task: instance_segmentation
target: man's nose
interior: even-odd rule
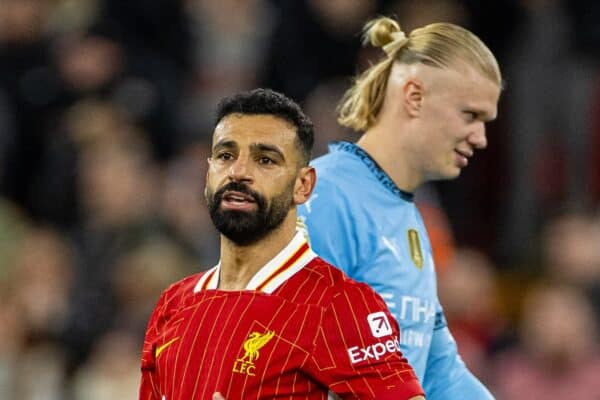
[[[229,179],[236,182],[243,181],[248,181],[252,180],[252,177],[250,161],[247,157],[240,156],[232,163],[229,169],[228,174]]]
[[[487,141],[485,125],[482,121],[475,129],[475,130],[468,138],[469,143],[476,149],[483,149],[487,147]]]

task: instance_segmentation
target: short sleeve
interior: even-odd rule
[[[150,400],[159,399],[159,395],[154,383],[155,358],[154,355],[154,344],[156,340],[158,322],[161,318],[161,312],[164,307],[164,301],[165,295],[163,294],[159,300],[151,316],[146,332],[144,342],[142,349],[141,366],[141,380],[139,392],[139,400]]]
[[[324,312],[321,324],[307,368],[307,373],[341,398],[380,399],[405,399],[424,394],[414,372],[399,350],[399,330],[398,325],[380,297],[366,285],[352,282],[344,284],[344,289],[335,294],[330,305]]]
[[[147,328],[142,349],[141,364],[141,379],[139,393],[139,400],[159,400],[161,397],[156,383],[155,368],[155,355],[157,339],[159,338],[162,326],[168,318],[169,314],[169,310],[175,297],[173,294],[178,285],[174,284],[164,292],[159,299],[151,315]]]
[[[432,398],[444,400],[449,400],[462,397],[470,399],[483,400],[493,400],[493,396],[487,389],[468,369],[458,353],[457,346],[447,325],[443,312],[440,305],[436,313],[436,320],[431,343],[423,385],[427,388],[428,395]]]

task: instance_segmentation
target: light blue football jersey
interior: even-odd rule
[[[458,355],[456,344],[448,329],[437,294],[436,274],[430,242],[421,216],[413,200],[413,195],[399,189],[389,177],[365,151],[356,145],[348,142],[338,142],[330,145],[330,153],[311,162],[317,171],[317,184],[309,201],[298,209],[299,221],[307,230],[311,246],[318,255],[346,272],[351,278],[367,283],[381,295],[401,327],[401,349],[423,384],[428,400],[489,399],[494,398],[469,371]]]

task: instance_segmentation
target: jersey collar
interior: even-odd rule
[[[287,246],[257,272],[246,286],[245,290],[249,290],[258,291],[270,294],[282,284],[314,259],[316,255],[311,249],[303,233],[297,232]],[[217,289],[220,272],[220,261],[216,266],[207,271],[201,276],[194,289],[194,293],[204,290]]]
[[[338,141],[329,144],[330,152],[337,151],[342,151],[351,154],[360,159],[371,172],[375,175],[376,179],[395,195],[401,197],[403,200],[412,202],[414,199],[414,194],[403,190],[397,187],[397,186],[389,176],[373,158],[363,149],[356,144],[344,141]]]

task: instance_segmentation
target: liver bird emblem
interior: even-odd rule
[[[239,360],[249,363],[253,363],[255,359],[259,359],[259,349],[260,349],[273,338],[275,334],[274,331],[268,331],[262,334],[258,332],[253,332],[249,335],[248,339],[244,342],[243,347],[245,351],[244,356]]]

